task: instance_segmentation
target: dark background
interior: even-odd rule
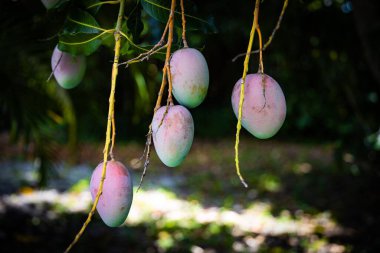
[[[287,117],[283,126],[275,138],[275,142],[263,141],[264,145],[290,145],[314,147],[329,146],[333,159],[328,166],[327,172],[313,172],[308,179],[285,178],[289,185],[296,184],[301,189],[294,195],[303,203],[312,206],[315,211],[329,210],[340,225],[355,231],[352,235],[334,239],[348,246],[345,250],[355,252],[376,252],[380,251],[379,214],[377,207],[380,194],[378,184],[380,178],[379,167],[380,135],[379,131],[380,59],[380,2],[375,0],[350,1],[338,0],[292,0],[289,4],[282,24],[271,45],[264,53],[265,72],[278,81],[284,92],[287,103]],[[88,68],[83,82],[76,89],[64,90],[58,87],[54,81],[45,82],[50,73],[50,57],[57,40],[54,36],[58,30],[63,13],[47,11],[39,1],[13,1],[5,0],[0,2],[0,129],[3,142],[0,151],[1,162],[15,160],[41,159],[38,181],[32,187],[36,189],[47,185],[52,164],[63,159],[72,164],[83,162],[75,150],[86,142],[101,146],[104,139],[113,53],[112,49],[104,46],[88,58]],[[196,129],[196,142],[209,143],[217,150],[217,142],[234,138],[236,123],[230,104],[231,88],[242,75],[243,57],[232,63],[232,58],[246,50],[252,18],[253,1],[227,1],[196,1],[201,16],[212,19],[218,29],[217,33],[188,32],[189,44],[202,50],[210,68],[210,88],[206,99],[202,105],[192,111]],[[133,65],[126,69],[120,68],[116,93],[117,142],[122,146],[132,142],[143,146],[159,86],[162,61],[153,58],[149,62]],[[259,21],[265,41],[275,26],[283,1],[265,0],[261,5]],[[163,25],[143,14],[145,30],[140,40],[154,44],[158,39]],[[17,240],[9,235],[24,223],[6,224],[2,215],[0,240],[3,245],[16,245]],[[256,72],[258,67],[258,55],[251,57],[250,72]],[[142,73],[146,82],[139,91],[135,76]],[[68,146],[69,155],[61,157],[57,150]],[[291,248],[292,252],[306,252],[307,248]],[[227,150],[220,150],[220,156],[233,152],[232,148]],[[243,130],[244,141],[254,138]],[[7,194],[16,189],[3,187],[3,194]],[[106,13],[115,13],[116,8],[106,7]],[[10,148],[21,144],[21,153]],[[56,241],[60,248],[65,242]],[[95,160],[102,159],[100,153]],[[272,249],[269,242],[268,253]],[[3,246],[8,249],[14,246]]]

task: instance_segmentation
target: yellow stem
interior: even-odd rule
[[[163,94],[167,83],[166,78],[166,68],[164,65],[163,69],[163,73],[161,85],[159,90],[157,99],[154,109],[154,113],[160,108]]]
[[[77,42],[66,42],[61,40],[59,41],[61,44],[70,45],[72,46],[85,44],[95,40],[107,33],[108,33],[112,30],[108,30],[106,31],[105,31],[93,37],[92,38],[85,41]]]
[[[170,59],[172,43],[173,39],[174,21],[174,13],[176,2],[175,0],[172,0],[170,16],[169,23],[169,28],[168,39],[167,44],[168,44],[166,53],[165,64],[164,68],[165,68],[167,75],[169,85],[168,94],[168,104],[170,103],[172,104],[172,79],[170,69]],[[182,5],[183,4],[183,0],[181,0]],[[185,43],[186,39],[184,42]]]
[[[91,221],[92,217],[95,212],[99,199],[102,193],[104,181],[105,179],[109,148],[111,140],[111,133],[112,119],[114,112],[114,107],[115,99],[114,99],[116,84],[116,80],[118,72],[118,63],[119,59],[121,42],[120,33],[121,26],[124,10],[125,0],[120,0],[119,12],[116,26],[114,35],[115,41],[115,45],[114,49],[115,51],[114,56],[114,60],[112,68],[111,88],[109,100],[109,106],[107,123],[106,138],[105,145],[103,153],[103,165],[101,179],[99,185],[97,194],[91,209],[85,222],[80,230],[75,237],[72,243],[68,247],[65,251],[65,253],[68,253],[72,248],[78,241],[84,232],[86,228]]]
[[[172,0],[171,5],[170,14],[165,29],[164,33],[160,41],[163,41],[164,35],[168,30],[168,40],[166,45],[167,49],[166,53],[165,62],[163,69],[163,73],[162,80],[160,88],[154,110],[154,113],[160,108],[164,91],[167,83],[166,74],[170,75],[170,70],[169,63],[173,38],[174,22],[174,16],[175,10],[176,0]],[[145,160],[143,172],[142,176],[141,176],[139,185],[137,191],[139,190],[142,184],[144,177],[146,173],[147,167],[149,164],[150,150],[150,146],[152,143],[152,122],[149,126],[149,128],[147,136],[146,147],[145,147],[147,151],[145,155]],[[163,117],[159,125],[161,125],[164,117]],[[171,76],[168,78],[171,83]],[[168,103],[170,100],[168,96]],[[165,117],[166,111],[164,115]],[[170,92],[171,94],[171,89]]]
[[[166,77],[167,73],[167,68],[169,65],[170,56],[171,52],[171,48],[173,39],[174,21],[174,12],[176,1],[172,0],[171,6],[171,10],[168,22],[169,33],[168,34],[167,49],[166,53],[165,62],[163,69],[163,74],[161,86],[159,91],[158,96],[154,110],[155,113],[159,108],[160,108],[163,94],[165,87],[167,83]]]
[[[166,54],[162,52],[158,52],[160,51],[165,48],[166,48],[166,45],[165,45],[153,50],[146,50],[146,52],[139,55],[139,56],[122,63],[119,64],[122,65],[126,65],[127,67],[132,64],[136,63],[141,62],[148,59],[150,56],[156,54],[156,53],[161,54]]]
[[[113,159],[114,161],[114,157],[113,150],[115,145],[116,135],[116,127],[115,123],[114,110],[113,112],[111,121],[112,127],[112,132],[111,145],[109,154],[112,161]]]
[[[132,40],[128,35],[121,31],[120,30],[120,34],[133,46],[142,51],[144,51],[148,52],[149,50],[139,46],[135,44]]]
[[[78,21],[73,19],[69,16],[68,19],[70,21],[77,24],[87,27],[91,28],[105,32],[109,32],[109,33],[114,31],[114,29],[105,29],[101,27],[94,26],[89,24]]]
[[[288,0],[284,0],[283,6],[279,17],[275,27],[272,32],[266,43],[264,45],[260,51],[260,49],[252,51],[251,54],[258,53],[261,51],[265,51],[267,48],[271,43],[276,33],[280,27],[281,25],[282,20],[284,16],[286,9],[288,5]],[[246,53],[241,53],[243,54],[239,54],[232,59],[232,62],[234,62],[239,58],[246,55]]]
[[[161,126],[166,115],[168,110],[168,105],[173,104],[172,97],[172,88],[170,66],[170,62],[171,48],[173,39],[174,21],[174,12],[175,8],[176,0],[172,0],[170,16],[169,17],[169,31],[168,35],[167,48],[165,62],[163,69],[163,74],[162,83],[159,94],[154,111],[155,112],[160,108],[163,94],[166,83],[169,83],[168,96],[165,113],[164,113],[159,125],[158,128]]]
[[[238,115],[238,119],[236,135],[235,150],[235,158],[236,172],[240,179],[240,180],[245,187],[248,187],[247,183],[244,180],[240,172],[239,159],[239,141],[241,126],[242,112],[244,97],[245,82],[248,70],[249,64],[250,55],[252,47],[254,36],[256,29],[258,26],[258,14],[259,10],[260,0],[256,0],[254,12],[253,24],[251,29],[249,42],[246,55],[245,57],[244,66],[241,85],[239,105]]]
[[[182,21],[182,37],[183,43],[185,48],[189,47],[188,46],[186,38],[186,22],[185,15],[184,4],[183,0],[180,0],[181,9]]]
[[[262,74],[263,73],[264,73],[263,55],[263,52],[262,47],[263,49],[262,40],[262,36],[261,31],[258,25],[256,29],[257,30],[259,41],[259,52],[260,50],[259,59],[259,70],[258,72]]]
[[[167,106],[169,105],[173,105],[174,103],[173,104],[172,91],[172,78],[171,74],[170,65],[167,66],[167,70],[168,84],[169,84],[168,89],[168,93]]]

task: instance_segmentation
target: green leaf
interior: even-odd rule
[[[90,13],[83,11],[79,9],[76,9],[69,14],[65,22],[64,27],[62,31],[59,35],[59,42],[58,46],[60,50],[67,52],[74,55],[89,55],[96,51],[102,42],[101,38],[103,34],[99,25],[95,19]]]
[[[128,41],[124,40],[123,39],[123,43],[120,50],[120,53],[122,56],[129,53],[130,49],[130,43]]]
[[[102,45],[103,45],[112,49],[114,48],[114,35],[112,34],[107,34],[103,36],[102,37]]]
[[[141,11],[142,9],[141,2],[138,2],[129,13],[127,13],[128,17],[127,22],[127,27],[129,31],[132,35],[133,39],[134,42],[139,43],[140,41],[140,35],[144,28],[143,23],[141,19]]]
[[[191,1],[187,0],[185,3],[186,30],[201,30],[206,33],[215,33],[217,32],[216,28],[211,19],[207,21],[198,17],[193,14],[197,12],[196,7]],[[142,7],[148,14],[157,20],[161,22],[166,23],[169,17],[171,1],[169,0],[141,0]],[[175,12],[175,26],[182,27],[181,18],[181,9],[179,4],[177,4]]]

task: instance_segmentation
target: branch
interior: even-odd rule
[[[147,50],[143,49],[147,52],[141,54],[134,58],[120,64],[120,65],[124,65],[128,66],[130,64],[144,61],[145,60],[146,60],[152,55],[167,47],[167,43],[166,45],[163,45],[168,29],[169,25],[170,15],[169,18],[162,35],[160,40],[149,50]],[[129,38],[126,39],[130,40]]]
[[[161,84],[153,115],[160,108],[163,94],[166,86],[167,82],[166,76],[168,75],[169,85],[171,85],[171,80],[169,63],[170,59],[171,49],[173,39],[174,21],[174,15],[176,0],[171,0],[171,6],[170,13],[167,24],[165,30],[169,29],[168,30],[168,40],[166,45],[167,47],[165,62],[163,69],[163,75]],[[142,184],[144,177],[146,173],[147,167],[149,164],[149,160],[152,141],[152,122],[151,122],[147,136],[147,138],[145,150],[147,151],[145,155],[145,160],[143,173],[141,177],[139,187],[138,185],[137,191],[139,190]],[[169,94],[167,106],[171,98]],[[169,90],[171,93],[171,86]],[[164,36],[160,39],[163,40]],[[164,116],[162,119],[163,120]]]
[[[186,38],[186,22],[185,15],[184,4],[183,0],[180,0],[181,9],[182,21],[182,38],[185,49],[186,47],[187,49],[188,45]]]
[[[266,50],[266,49],[271,43],[276,33],[280,27],[282,20],[286,10],[288,4],[288,0],[284,0],[284,3],[278,20],[275,27],[270,36],[267,42],[266,42],[261,50],[259,49],[251,52],[251,54],[253,54],[261,52]],[[239,54],[232,59],[232,62],[234,62],[239,58],[246,55],[248,53],[243,53]]]
[[[248,186],[246,182],[244,180],[240,172],[239,159],[239,140],[241,127],[242,111],[243,104],[244,98],[244,94],[245,82],[248,70],[249,65],[249,61],[255,32],[258,26],[258,19],[260,0],[256,0],[254,12],[253,24],[251,29],[249,42],[246,55],[245,57],[244,66],[241,85],[239,105],[238,115],[238,119],[236,135],[235,150],[235,158],[236,172],[239,177],[242,184],[247,188]]]
[[[114,29],[106,29],[99,27],[95,26],[85,23],[75,20],[70,17],[68,17],[68,20],[74,23],[87,27],[91,28],[105,32],[105,31],[109,32],[113,32]]]
[[[111,135],[112,121],[114,113],[114,109],[115,97],[114,99],[116,84],[116,79],[118,72],[118,64],[120,52],[121,42],[120,33],[123,14],[124,10],[125,0],[120,0],[119,12],[116,26],[114,35],[115,41],[115,45],[114,49],[115,51],[114,60],[113,64],[112,69],[111,90],[109,100],[109,105],[107,125],[105,146],[103,153],[103,164],[101,180],[100,181],[97,194],[94,202],[86,220],[82,227],[75,237],[72,243],[68,247],[65,251],[65,253],[68,253],[72,248],[78,241],[84,232],[86,228],[91,221],[92,217],[94,214],[100,197],[102,193],[104,181],[106,176],[106,169],[111,139]]]
[[[93,37],[92,38],[85,41],[77,42],[67,42],[60,40],[59,42],[66,45],[82,45],[88,43],[97,39],[105,34],[110,32],[114,30],[112,29],[108,30],[107,30]]]

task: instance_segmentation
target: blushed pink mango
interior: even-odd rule
[[[244,100],[242,110],[242,126],[253,135],[261,139],[266,139],[271,137],[276,134],[281,127],[286,117],[286,101],[282,90],[278,83],[274,79],[267,75],[257,73],[259,74],[250,74],[246,76],[246,79],[244,93]],[[231,100],[234,113],[238,117],[239,100],[240,98],[241,86],[242,78],[235,85],[233,91]]]
[[[207,63],[202,53],[195,49],[191,48],[184,48],[176,51],[172,56],[170,62],[170,67],[172,79],[173,89],[172,91],[174,96],[179,103],[189,108],[193,108],[202,103],[206,96],[209,84],[209,72]]]
[[[189,111],[184,107],[180,105],[173,106],[169,106],[166,114],[165,115],[166,105],[157,110],[153,118],[152,126],[154,147],[159,158],[164,164],[170,167],[175,167],[182,163],[189,151],[193,142],[194,130],[194,126],[193,119]]]
[[[53,73],[54,71],[54,76],[56,80],[60,86],[66,89],[70,89],[76,87],[82,80],[84,76],[86,68],[86,60],[85,56],[74,56],[65,52],[60,51],[56,45],[51,60],[51,66]]]
[[[117,227],[123,224],[128,215],[131,205],[133,197],[133,185],[131,175],[126,167],[121,163],[117,161],[107,161],[106,176],[104,182],[103,189],[96,208],[101,218],[105,224],[111,227]],[[94,201],[98,192],[98,189],[101,178],[103,166],[101,162],[94,171],[91,178],[90,187],[91,194],[93,201]]]

